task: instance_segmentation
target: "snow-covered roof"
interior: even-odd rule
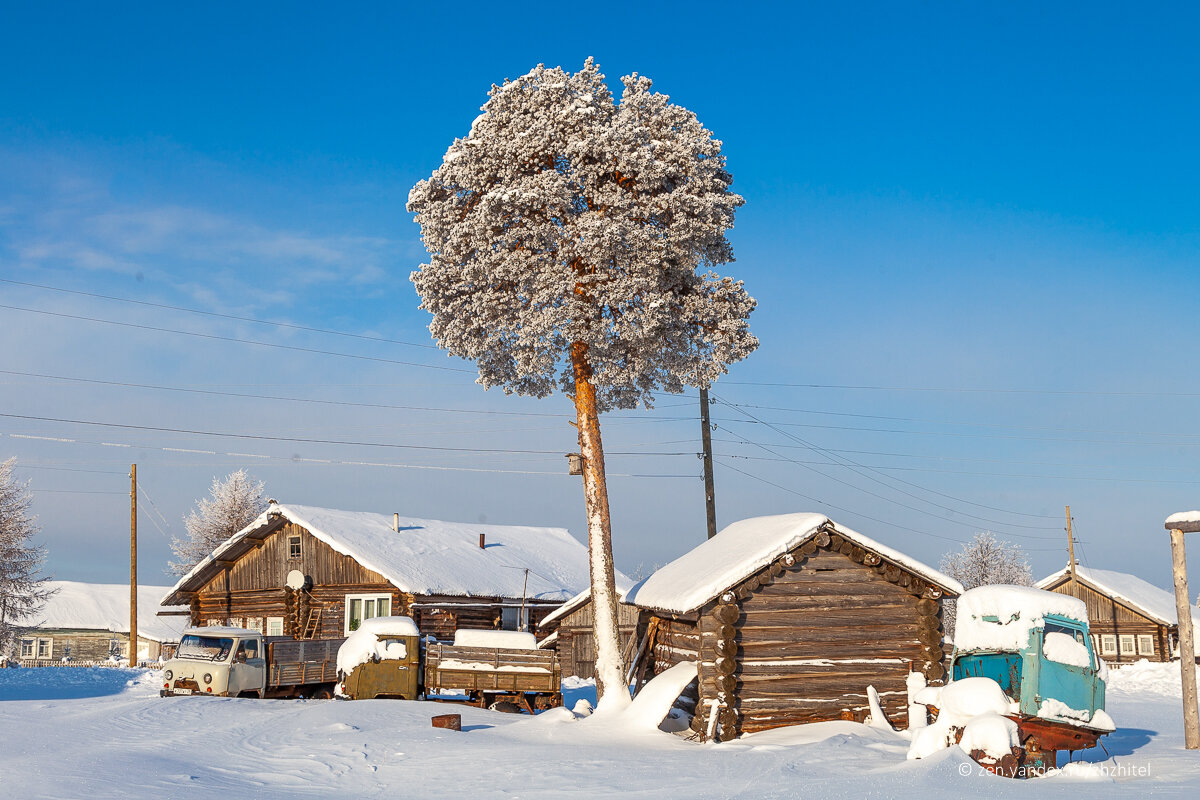
[[[130,584],[101,584],[70,581],[48,581],[46,585],[56,591],[38,614],[30,619],[30,623],[40,629],[72,629],[95,630],[129,634],[130,624]],[[162,586],[138,585],[138,637],[160,642],[177,642],[189,621],[189,616],[157,617],[158,612],[165,610],[158,602],[167,588]],[[166,610],[187,611],[187,607],[174,607]]]
[[[958,594],[964,590],[959,582],[916,560],[816,513],[795,513],[752,518],[733,523],[692,550],[661,568],[628,591],[623,601],[642,607],[677,613],[688,613],[765,567],[778,557],[792,550],[825,529],[835,533],[935,584]]]
[[[1200,511],[1194,509],[1193,511],[1179,512],[1170,515],[1165,521],[1166,525],[1185,523],[1200,523]]]
[[[379,574],[401,590],[412,594],[567,600],[589,584],[588,550],[563,528],[479,524],[399,517],[399,532],[393,530],[393,514],[336,510],[309,506],[272,504],[263,514],[216,549],[166,593],[165,603],[223,556],[232,557],[244,548],[247,536],[283,518],[304,528],[331,548]],[[485,537],[485,548],[479,548],[480,533]]]
[[[1077,598],[1032,587],[998,584],[978,587],[963,593],[957,600],[954,638],[956,648],[963,650],[1019,650],[1028,644],[1030,629],[1044,627],[1046,615],[1054,615],[1087,623],[1087,611],[1085,603]]]
[[[591,587],[590,586],[568,600],[544,618],[538,625],[538,629],[544,628],[576,610],[591,599]],[[617,591],[623,595],[633,586],[633,581],[618,570],[615,570],[615,584]]]
[[[1134,610],[1162,624],[1170,626],[1177,625],[1178,621],[1174,594],[1131,574],[1076,565],[1076,574],[1079,579],[1101,592],[1130,607]],[[1035,583],[1036,588],[1045,588],[1059,583],[1071,572],[1068,566]],[[1193,621],[1200,627],[1200,616],[1193,612]]]

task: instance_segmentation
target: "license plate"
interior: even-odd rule
[[[177,695],[189,695],[193,694],[193,690],[189,689],[180,688],[178,689],[174,689],[173,693]]]

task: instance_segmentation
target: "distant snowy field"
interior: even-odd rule
[[[1140,665],[1113,672],[1107,706],[1119,729],[1104,741],[1110,755],[1099,749],[1083,754],[1085,763],[1050,776],[1022,782],[984,774],[955,747],[923,761],[905,761],[906,739],[844,721],[760,733],[732,743],[701,745],[621,719],[581,718],[559,708],[535,718],[432,703],[376,700],[360,702],[157,697],[157,672],[106,669],[0,669],[0,797],[7,798],[341,798],[590,798],[594,797],[685,798],[998,797],[1127,797],[1136,794],[1194,797],[1200,792],[1200,754],[1184,751],[1177,665]],[[463,714],[462,733],[431,728],[429,717],[450,711]]]

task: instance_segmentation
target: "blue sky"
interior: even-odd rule
[[[52,571],[60,578],[122,580],[125,471],[133,459],[162,519],[144,520],[143,579],[154,581],[183,515],[214,475],[248,465],[280,500],[441,518],[565,525],[582,536],[582,501],[576,480],[555,473],[574,444],[564,397],[536,401],[480,391],[465,366],[433,351],[407,275],[424,255],[404,199],[476,115],[490,85],[544,62],[576,69],[592,54],[612,81],[637,70],[721,137],[737,189],[747,200],[731,236],[738,260],[727,267],[761,302],[751,322],[763,347],[717,386],[718,510],[722,523],[757,514],[816,509],[928,561],[984,527],[1028,546],[1037,574],[1061,566],[1063,505],[1072,504],[1089,565],[1130,570],[1167,586],[1163,517],[1198,504],[1196,318],[1186,304],[1198,287],[1196,11],[1182,5],[1131,12],[1114,4],[966,8],[961,5],[605,5],[520,11],[488,5],[411,9],[392,4],[345,8],[282,4],[185,7],[3,4],[0,16],[0,279],[388,338],[417,346],[332,336],[3,283],[1,307],[0,407],[25,418],[0,418],[0,456],[16,455],[33,486]],[[621,413],[605,424],[609,450],[616,475],[612,483],[617,564],[630,573],[673,558],[704,535],[692,400],[666,397],[653,412]],[[80,425],[30,417],[369,443],[355,446],[213,437]],[[546,453],[430,451],[375,446],[398,444]],[[406,464],[372,468],[320,461]],[[291,351],[227,339],[287,344]]]

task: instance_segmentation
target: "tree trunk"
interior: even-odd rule
[[[570,349],[575,381],[575,398],[588,530],[588,542],[592,604],[594,613],[595,665],[598,704],[606,706],[629,703],[629,696],[624,684],[624,671],[621,661],[610,518],[603,452],[595,390],[586,344],[576,342]]]

